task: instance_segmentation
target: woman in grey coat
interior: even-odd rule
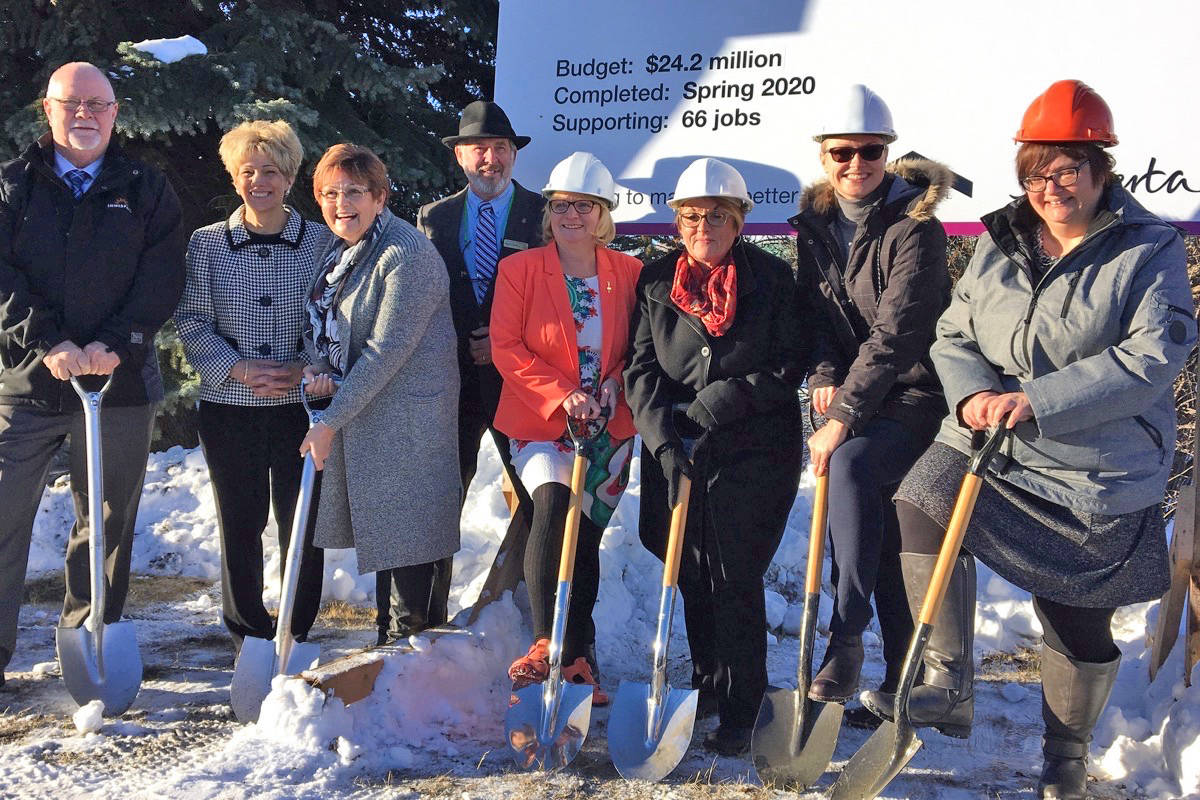
[[[327,224],[336,237],[320,255],[309,293],[305,340],[313,364],[305,369],[314,394],[333,393],[332,376],[342,381],[320,422],[313,426],[301,445],[324,471],[315,540],[323,548],[356,547],[359,573],[388,570],[393,587],[393,630],[412,634],[427,626],[435,563],[457,551],[459,544],[458,514],[461,488],[457,464],[457,399],[459,391],[455,337],[450,314],[447,271],[432,242],[386,208],[389,183],[384,165],[369,149],[342,143],[327,150],[314,171],[314,191]]]
[[[976,433],[1003,424],[1013,431],[985,479],[950,585],[925,653],[924,684],[914,688],[907,707],[913,721],[953,736],[967,737],[973,717],[972,650],[975,591],[974,557],[1031,594],[1044,631],[1042,658],[1043,767],[1039,797],[1083,799],[1086,792],[1086,757],[1092,731],[1115,683],[1120,656],[1110,630],[1116,607],[1158,598],[1170,584],[1161,500],[1172,462],[1176,424],[1172,386],[1197,336],[1182,239],[1176,229],[1143,209],[1113,176],[1114,159],[1101,148],[1117,144],[1109,108],[1093,90],[1078,81],[1056,82],[1028,108],[1018,134],[1017,177],[1025,195],[982,220],[987,228],[940,321],[931,354],[951,411],[933,445],[918,461],[896,493],[902,540],[901,562],[911,604],[921,604]],[[869,692],[863,702],[877,714],[890,717],[889,697]]]

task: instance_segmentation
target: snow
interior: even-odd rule
[[[141,717],[103,721],[91,706],[74,713],[75,734],[61,726],[0,743],[0,794],[18,785],[25,796],[332,797],[354,795],[362,785],[381,785],[393,775],[478,777],[470,797],[503,797],[513,792],[503,781],[514,771],[503,748],[503,721],[508,695],[506,668],[530,643],[524,588],[490,605],[470,629],[437,637],[412,636],[406,652],[387,656],[371,697],[348,706],[297,680],[277,678],[256,725],[234,726],[227,709],[229,672],[200,666],[190,695],[176,684],[144,690],[133,708]],[[1143,604],[1118,611],[1113,629],[1124,658],[1113,698],[1095,730],[1090,770],[1115,792],[1100,797],[1200,798],[1200,669],[1188,690],[1182,679],[1182,647],[1177,645],[1154,684],[1147,686],[1147,632],[1158,604]],[[931,780],[939,797],[979,796],[965,787],[1000,787],[999,796],[1032,797],[1040,761],[1040,695],[1036,684],[1005,678],[977,683],[976,730],[968,744],[924,733],[925,746],[882,797],[929,796]],[[201,452],[176,448],[150,456],[134,544],[134,573],[187,576],[218,583],[220,562],[212,494]],[[662,565],[641,547],[637,534],[639,462],[635,457],[632,482],[601,545],[601,589],[595,612],[602,680],[611,693],[621,680],[648,681]],[[780,548],[768,574],[769,672],[772,684],[793,687],[813,482],[803,477]],[[478,593],[507,524],[497,455],[487,446],[463,512],[462,550],[456,555],[451,613],[468,608]],[[155,737],[197,715],[210,714],[221,735],[155,771],[105,772],[69,765],[68,755],[102,751],[108,739]],[[1028,596],[980,565],[976,657],[1037,646],[1041,631]],[[173,603],[158,617],[136,621],[142,645],[201,632],[221,641],[219,593],[203,591]],[[64,479],[48,489],[39,508],[27,576],[59,571],[73,509]],[[30,684],[57,685],[52,652],[53,613],[26,608],[13,665]],[[353,550],[326,552],[324,598],[371,604],[374,575],[357,575]],[[686,781],[706,773],[712,781],[754,781],[754,773],[745,759],[707,759],[697,744],[712,722],[697,723],[692,750],[669,781]],[[669,661],[673,686],[685,685],[689,671],[681,603],[677,603]],[[267,558],[265,599],[273,606],[278,596],[279,555],[273,525],[263,535]],[[875,623],[868,633],[864,688],[874,688],[883,674]],[[844,727],[831,770],[836,773],[867,735]],[[819,620],[818,659],[828,635],[830,600],[827,559]],[[74,705],[59,698],[37,712],[70,717]],[[601,743],[607,711],[593,712],[592,739]],[[608,752],[601,746],[581,757],[603,762]]]
[[[165,38],[144,40],[131,44],[132,48],[149,54],[162,63],[175,63],[188,56],[195,55],[207,55],[207,46],[190,34],[178,37],[166,39]]]
[[[103,703],[99,700],[93,700],[78,709],[72,717],[76,730],[82,734],[95,733],[101,729],[103,716]]]

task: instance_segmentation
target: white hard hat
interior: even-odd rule
[[[881,97],[863,84],[855,84],[846,92],[834,100],[827,108],[819,132],[812,138],[819,143],[825,138],[849,135],[878,135],[888,143],[897,139],[890,110]]]
[[[673,196],[667,203],[672,209],[677,208],[688,200],[704,197],[726,197],[739,201],[744,212],[749,212],[754,204],[749,195],[744,178],[734,167],[718,159],[706,157],[692,162],[679,177]]]
[[[542,190],[542,195],[548,198],[555,192],[568,192],[593,196],[605,202],[610,209],[616,206],[617,199],[614,182],[610,172],[595,155],[585,152],[575,152],[554,166],[550,174],[548,183]]]

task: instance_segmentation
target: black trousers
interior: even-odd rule
[[[278,524],[281,576],[290,536],[303,462],[297,450],[308,429],[308,417],[299,403],[272,406],[241,406],[201,401],[199,405],[198,433],[209,468],[221,537],[223,619],[238,648],[244,636],[273,639],[275,625],[263,603],[263,552],[261,538],[271,508]],[[305,533],[305,541],[291,631],[298,637],[307,636],[319,610],[323,572],[323,551],[312,545],[321,475],[318,471],[314,499]]]
[[[860,635],[866,628],[872,615],[870,599],[874,597],[882,634],[886,673],[882,688],[887,692],[895,689],[914,628],[907,601],[899,560],[900,544],[899,526],[892,497],[895,487],[929,443],[918,434],[897,421],[876,416],[860,433],[848,439],[833,453],[829,466],[829,501],[828,522],[835,602],[830,625],[833,635]]]
[[[443,559],[438,561],[376,571],[377,626],[379,633],[393,639],[402,639],[445,621],[443,605],[441,622],[431,622],[436,609],[434,595],[440,571],[450,559]]]
[[[533,514],[524,559],[524,572],[529,592],[534,639],[551,637],[561,554],[570,495],[569,487],[559,483],[547,483],[538,487],[532,494]],[[599,551],[603,530],[585,514],[581,514],[562,660],[564,667],[573,663],[576,658],[587,655],[588,646],[595,643],[595,626],[592,613],[598,594],[600,575]]]
[[[798,411],[792,426],[784,416],[777,425],[748,430],[750,424],[728,431],[714,433],[708,449],[697,455],[697,480],[693,482],[678,579],[693,667],[692,687],[715,693],[722,726],[752,727],[767,685],[767,626],[763,578],[781,540],[800,474],[802,451]],[[665,479],[660,465],[643,445],[641,459],[641,491],[640,536],[644,545],[662,560],[665,554],[669,514]]]
[[[1111,621],[1117,609],[1068,606],[1036,595],[1033,599],[1036,613],[1043,627],[1045,643],[1074,660],[1093,663],[1106,663],[1119,655],[1111,631]],[[946,531],[920,509],[904,501],[898,501],[896,505],[901,526],[902,546],[905,552],[937,554]]]

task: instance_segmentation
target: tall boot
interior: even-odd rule
[[[1085,800],[1087,777],[1086,761],[1093,728],[1107,703],[1116,679],[1120,658],[1119,652],[1109,662],[1095,663],[1076,661],[1043,643],[1042,654],[1042,713],[1046,731],[1043,740],[1044,765],[1040,780],[1038,797],[1059,800]]]
[[[947,736],[968,739],[973,719],[973,646],[976,597],[976,572],[973,555],[960,555],[956,560],[948,587],[923,654],[924,682],[913,687],[908,699],[908,711],[911,722],[918,727],[932,727]],[[936,565],[937,555],[901,552],[900,556],[909,606],[914,619],[918,617]],[[889,721],[893,718],[894,695],[876,691],[863,694],[863,703],[874,714]]]

